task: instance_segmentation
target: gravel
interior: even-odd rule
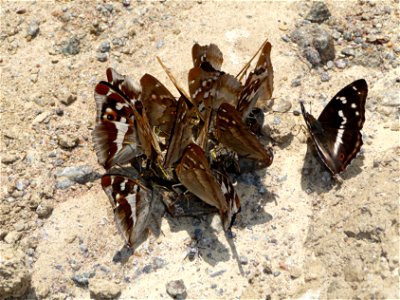
[[[180,299],[185,298],[187,293],[185,285],[183,281],[184,280],[175,280],[173,281],[169,281],[166,285],[166,290],[169,295],[173,298],[176,299]]]
[[[305,19],[315,23],[321,23],[327,20],[331,15],[331,14],[325,3],[321,1],[314,1],[312,4],[311,8],[307,15],[306,15]]]

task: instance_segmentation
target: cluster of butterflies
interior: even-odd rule
[[[260,53],[255,68],[249,72],[251,60],[236,77],[222,71],[223,54],[215,44],[203,46],[195,44],[192,49],[193,66],[188,75],[189,95],[180,86],[166,67],[160,62],[180,94],[178,100],[158,79],[146,73],[140,80],[140,84],[112,69],[107,69],[107,81],[100,81],[95,88],[95,96],[97,111],[96,125],[92,135],[99,163],[107,170],[100,182],[114,209],[115,222],[127,245],[133,247],[143,234],[148,225],[152,210],[155,194],[160,195],[169,212],[176,216],[201,214],[205,212],[219,212],[224,231],[229,231],[240,208],[240,201],[229,174],[268,167],[273,162],[273,150],[259,142],[258,135],[262,122],[257,116],[259,112],[255,106],[258,99],[268,100],[272,98],[273,88],[273,69],[270,57],[271,44],[266,40],[252,59]],[[364,122],[364,111],[367,88],[365,80],[359,80],[341,90],[330,102],[317,120],[301,106],[306,123],[319,156],[333,174],[343,171],[360,149],[362,142],[360,131]]]

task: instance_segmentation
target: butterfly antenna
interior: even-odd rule
[[[183,89],[174,76],[170,70],[165,65],[161,60],[160,57],[156,56],[157,60],[164,70],[171,81],[179,92],[181,94],[185,97],[190,101],[191,101],[191,99],[188,93]]]
[[[240,82],[241,82],[244,76],[249,68],[251,63],[254,59],[260,52],[268,41],[268,39],[266,39],[261,46],[249,61],[244,66],[236,76]]]

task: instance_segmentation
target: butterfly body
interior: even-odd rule
[[[365,79],[360,79],[350,84],[337,93],[326,106],[318,118],[316,119],[306,111],[302,102],[300,102],[302,113],[313,143],[320,159],[333,175],[338,174],[344,171],[360,150],[363,144],[361,130],[365,121],[365,104],[368,92],[368,87]]]

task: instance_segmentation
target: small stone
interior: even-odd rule
[[[23,191],[30,185],[30,181],[26,179],[22,179],[17,181],[15,186],[18,191]]]
[[[262,266],[263,270],[263,274],[264,273],[268,275],[272,274],[272,266],[270,261],[265,261],[267,262],[263,262]]]
[[[146,274],[148,274],[152,272],[153,270],[153,269],[152,265],[147,265],[143,267],[142,272]]]
[[[165,45],[163,44],[165,44],[163,40],[159,40],[157,43],[156,48],[159,49]]]
[[[320,79],[322,82],[326,82],[330,80],[330,78],[329,73],[325,72],[323,72],[322,74],[321,72]]]
[[[179,298],[181,299],[186,297],[186,288],[184,284],[183,280],[175,280],[167,283],[166,288],[167,293],[172,297],[175,299]]]
[[[292,106],[291,102],[284,100],[280,101],[278,101],[273,107],[273,111],[275,112],[284,113],[288,112],[291,108]]]
[[[159,269],[164,267],[167,263],[165,260],[159,257],[155,257],[153,260],[153,263],[155,267],[155,269]]]
[[[51,214],[53,210],[53,206],[51,203],[43,202],[37,207],[36,212],[39,218],[47,218]]]
[[[312,4],[311,8],[307,15],[306,15],[305,19],[315,23],[321,23],[328,19],[331,15],[331,14],[327,7],[325,3],[321,1],[314,1]]]
[[[32,122],[32,125],[35,125],[41,123],[48,123],[49,121],[49,119],[52,114],[52,112],[48,111],[44,111],[35,117]]]
[[[103,41],[98,48],[98,50],[99,52],[104,53],[109,52],[109,51],[111,47],[110,42],[106,41]]]
[[[332,69],[334,66],[333,60],[332,62],[331,60],[327,62],[326,65],[327,69]]]
[[[16,13],[19,14],[24,14],[28,11],[24,8],[20,8],[16,10]]]
[[[296,78],[292,80],[291,85],[291,87],[297,87],[301,85],[301,79],[300,77],[296,77]]]
[[[89,283],[89,287],[90,295],[91,298],[100,300],[107,299],[115,299],[119,297],[121,293],[121,287],[117,284],[109,280],[103,279],[91,279]]]
[[[15,243],[21,238],[22,234],[22,233],[15,231],[11,231],[4,237],[4,241],[8,244],[13,244]]]
[[[131,0],[122,0],[122,3],[124,7],[129,7],[131,3]]]
[[[248,263],[248,258],[245,256],[240,256],[239,259],[240,264],[245,265],[249,264]]]
[[[296,279],[300,277],[301,277],[302,273],[301,269],[297,267],[291,267],[289,270],[290,276],[292,279]]]
[[[353,56],[354,58],[355,54],[355,50],[352,48],[345,48],[340,52],[343,54],[347,56]]]
[[[108,59],[108,54],[106,53],[97,53],[96,56],[97,60],[101,62],[106,62]]]
[[[36,21],[32,21],[28,26],[27,32],[28,40],[30,40],[36,37],[38,34],[40,30],[39,27],[39,23]]]
[[[78,137],[74,137],[66,134],[60,134],[57,136],[58,144],[58,145],[65,149],[69,149],[68,150],[75,148],[78,144],[79,142],[79,138]]]
[[[4,164],[9,165],[7,164],[12,164],[18,160],[19,160],[19,156],[18,156],[14,154],[12,154],[4,153],[1,157],[1,162]]]
[[[64,55],[75,55],[79,54],[80,50],[80,40],[76,37],[74,36],[68,40],[63,42],[61,45],[61,50]]]
[[[334,62],[336,67],[339,69],[342,69],[346,68],[347,64],[345,60],[343,59],[339,59]]]
[[[275,277],[277,277],[282,273],[280,271],[276,271],[271,274]]]
[[[85,273],[73,275],[71,278],[76,285],[83,287],[87,287],[89,283],[89,278],[90,276],[91,278],[94,274],[91,276],[91,273],[85,272]]]
[[[65,179],[63,180],[57,181],[55,186],[57,190],[58,189],[63,190],[68,188],[72,186],[75,182],[71,180],[67,179]]]
[[[84,184],[88,182],[91,182],[99,178],[100,178],[100,174],[92,170],[92,168],[88,166],[76,166],[72,167],[67,167],[62,170],[55,175],[58,177],[64,177],[80,184]]]
[[[75,92],[72,92],[68,90],[64,89],[58,93],[57,96],[57,97],[61,103],[67,106],[71,105],[73,103],[77,100],[77,96]]]
[[[315,48],[311,47],[307,47],[304,51],[304,55],[306,59],[310,62],[312,66],[318,66],[321,62],[321,58],[319,53]]]

